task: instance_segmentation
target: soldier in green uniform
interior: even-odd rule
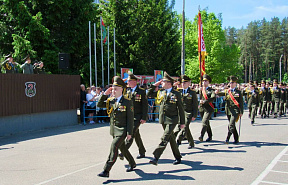
[[[274,118],[277,118],[277,116],[280,112],[279,111],[279,106],[281,93],[281,89],[278,86],[278,81],[279,80],[275,79],[273,81],[273,88],[269,89],[271,90],[272,102],[273,107],[272,107],[274,111]]]
[[[133,171],[136,166],[136,164],[132,156],[128,150],[125,145],[125,139],[130,140],[132,136],[133,131],[134,119],[134,112],[133,103],[131,99],[127,98],[122,95],[126,88],[126,84],[124,82],[119,76],[115,76],[112,87],[108,88],[100,98],[97,106],[103,108],[107,108],[108,115],[110,115],[110,133],[113,138],[112,145],[111,143],[110,153],[103,171],[97,176],[104,177],[109,177],[109,172],[116,161],[118,154],[118,148],[129,162],[129,166],[126,171],[128,172]],[[110,93],[112,97],[108,98],[108,96]]]
[[[273,114],[271,113],[273,108],[271,107],[273,107],[272,104],[272,95],[271,90],[273,87],[273,83],[272,83],[268,81],[266,84],[266,88],[268,89],[268,100],[269,100],[267,104],[267,116],[269,119],[269,115]]]
[[[184,129],[180,129],[180,124],[177,128],[176,126],[175,135],[177,140],[177,144],[180,145],[182,141],[186,136],[187,139],[189,144],[188,149],[190,149],[194,147],[195,146],[193,137],[189,128],[189,127],[191,120],[193,121],[197,118],[198,110],[198,99],[195,91],[189,88],[191,84],[191,80],[188,76],[184,75],[181,75],[180,80],[181,78],[182,88],[178,91],[180,92],[182,97],[185,114],[185,127]]]
[[[196,91],[197,94],[200,94],[199,111],[202,118],[202,127],[201,134],[199,138],[200,142],[203,142],[203,137],[207,131],[208,137],[206,140],[207,142],[212,140],[212,131],[209,120],[214,112],[214,107],[213,103],[216,98],[215,92],[213,91],[215,90],[208,86],[212,81],[211,77],[204,73],[202,83],[203,87],[201,87],[197,90]]]
[[[267,114],[269,117],[269,113],[268,115],[267,113],[267,102],[269,102],[270,101],[269,96],[269,90],[266,86],[266,84],[265,80],[262,80],[261,83],[261,87],[259,87],[260,104],[261,112],[261,118],[266,118],[267,116]]]
[[[146,150],[143,144],[139,130],[140,125],[146,122],[148,113],[148,102],[145,90],[137,85],[137,81],[139,78],[134,75],[131,71],[128,71],[128,77],[127,81],[128,87],[127,91],[125,95],[127,97],[133,101],[134,111],[134,125],[132,137],[130,140],[126,140],[125,144],[128,150],[131,146],[134,138],[139,150],[139,154],[136,159],[144,158]],[[124,160],[123,159],[123,155],[119,154],[120,159]]]
[[[284,85],[284,81],[283,83],[282,81],[279,88],[281,89],[280,99],[279,108],[280,109],[279,112],[279,117],[281,116],[285,116],[284,111],[284,109],[286,101],[286,95],[287,97],[286,92],[287,94],[286,89]]]
[[[156,100],[160,106],[159,115],[159,123],[163,126],[164,132],[161,138],[161,141],[157,148],[153,151],[154,158],[148,162],[154,165],[157,165],[159,159],[166,147],[169,141],[174,156],[176,160],[172,163],[175,165],[181,163],[181,159],[182,157],[179,150],[178,146],[176,143],[175,136],[173,131],[180,120],[181,129],[185,128],[185,117],[183,105],[181,98],[181,94],[177,91],[172,88],[173,83],[174,79],[169,76],[165,71],[163,80],[157,82],[148,89],[148,98],[152,94],[155,88],[161,84],[163,89],[157,91],[157,98]]]
[[[249,88],[250,90],[243,93],[243,94],[247,95],[248,102],[249,116],[251,119],[251,124],[253,125],[255,122],[255,117],[257,113],[257,108],[259,105],[259,95],[258,91],[255,90],[255,85],[252,83],[250,83]]]
[[[239,136],[235,125],[238,120],[242,118],[244,108],[243,103],[243,97],[242,92],[238,89],[237,88],[237,82],[238,78],[234,76],[231,76],[226,79],[229,81],[230,87],[229,89],[225,89],[224,92],[219,92],[219,94],[217,89],[216,94],[219,96],[225,96],[226,103],[225,104],[225,112],[228,118],[229,123],[228,128],[228,132],[227,137],[225,143],[228,144],[231,136],[233,133],[234,139],[234,144],[240,143],[239,142]]]

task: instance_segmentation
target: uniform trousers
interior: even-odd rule
[[[280,102],[279,101],[275,101],[274,103],[273,101],[274,108],[273,106],[274,110],[274,115],[280,114],[279,113],[279,106]]]
[[[261,109],[261,116],[265,115],[266,117],[267,115],[267,101],[263,101]],[[268,113],[269,115],[269,112]]]
[[[176,126],[176,124],[162,124],[162,126],[164,130],[164,132],[161,138],[161,141],[157,148],[155,149],[153,153],[155,158],[158,160],[162,154],[166,147],[169,141],[175,159],[181,159],[182,157],[179,150],[178,146],[176,143],[175,136],[173,131]]]
[[[127,149],[129,149],[131,146],[133,142],[134,138],[139,150],[139,154],[145,154],[146,150],[143,144],[139,130],[140,124],[141,126],[140,120],[134,120],[134,124],[132,138],[130,140],[126,140],[125,143]]]
[[[174,133],[177,140],[177,142],[181,143],[184,138],[186,137],[188,141],[189,145],[190,146],[194,147],[195,146],[193,137],[192,135],[189,127],[192,119],[192,116],[186,116],[185,114],[185,128],[181,129],[180,130],[180,125],[177,126],[179,127],[176,127],[175,133]],[[178,139],[177,137],[178,135]]]
[[[212,136],[212,131],[210,125],[210,121],[209,121],[213,112],[207,112],[203,111],[205,112],[200,112],[200,116],[202,117],[202,124],[201,137],[203,138],[206,132],[207,132],[209,138],[213,137]]]
[[[256,105],[253,105],[249,106],[249,113],[251,120],[251,121],[255,121],[255,117],[257,113],[257,106]]]
[[[121,136],[114,136],[113,139],[110,149],[110,153],[106,162],[105,167],[104,165],[104,170],[109,172],[116,161],[118,156],[118,149],[120,149],[120,150],[123,155],[127,160],[128,161],[130,166],[132,167],[136,166],[135,160],[134,159],[131,154],[126,147],[124,141],[126,137],[126,135],[124,134]]]
[[[229,121],[228,130],[228,134],[226,140],[230,141],[229,140],[230,138],[232,134],[233,134],[235,142],[236,141],[240,140],[239,139],[239,137],[236,127],[236,119],[238,118],[239,114],[235,114],[237,115],[227,115]]]

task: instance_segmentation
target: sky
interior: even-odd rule
[[[215,13],[216,17],[220,13],[222,13],[222,28],[233,27],[240,29],[242,26],[246,28],[248,24],[252,21],[265,19],[270,22],[273,17],[278,17],[281,23],[282,19],[288,16],[288,0],[185,0],[185,15],[186,19],[193,20],[198,12],[198,6],[202,10],[208,8],[208,13]],[[182,14],[183,8],[183,0],[175,0],[175,5],[174,9],[180,14]]]

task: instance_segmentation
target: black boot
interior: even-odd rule
[[[98,176],[103,177],[109,177],[109,172],[105,170],[99,174],[98,175]]]

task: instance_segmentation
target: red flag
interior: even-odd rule
[[[199,10],[198,17],[198,46],[199,62],[199,66],[201,73],[201,78],[205,73],[205,55],[207,55],[206,53],[206,49],[204,41],[203,31],[203,27],[201,18],[201,14]]]
[[[101,22],[102,26],[101,24],[102,28],[102,32],[103,36],[102,34],[103,43],[106,44],[107,39],[106,36],[107,34],[104,22],[103,23],[103,19],[101,19]]]

